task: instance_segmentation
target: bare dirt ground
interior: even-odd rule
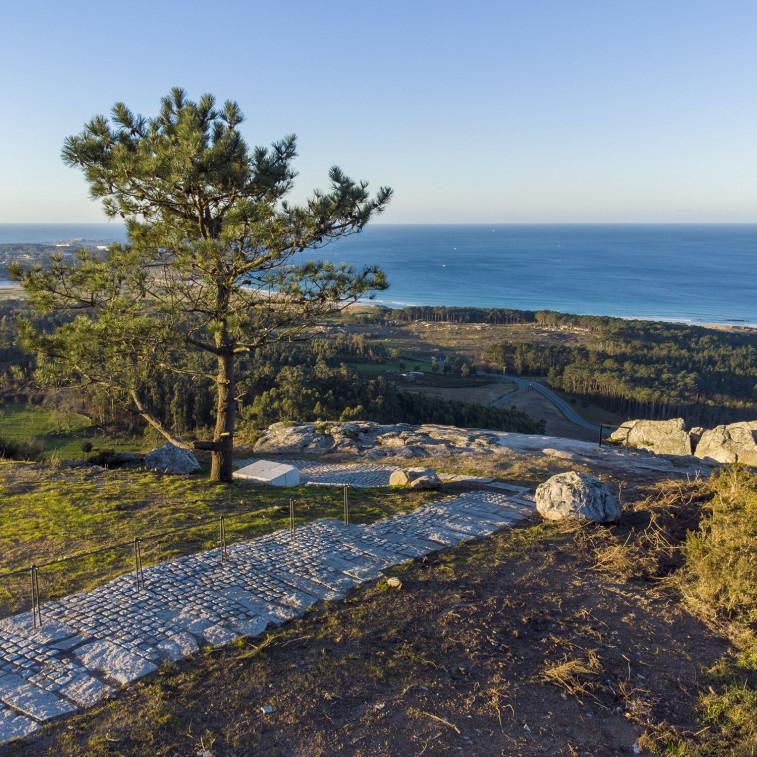
[[[546,431],[547,435],[587,441],[597,441],[597,433],[573,423],[565,418],[549,400],[534,390],[527,390],[513,397],[512,401],[506,400],[504,404],[508,408],[514,405],[516,409],[524,411],[537,420],[542,419],[546,421]]]
[[[657,560],[644,539],[650,528],[649,511],[632,508],[622,526],[563,529],[534,522],[397,567],[401,588],[391,588],[384,579],[257,638],[226,648],[209,650],[122,691],[113,701],[48,727],[2,752],[11,755],[221,755],[400,757],[430,755],[569,755],[587,757],[642,754],[671,725],[690,736],[701,729],[696,710],[697,696],[709,684],[704,671],[726,651],[726,644],[686,611],[674,586],[664,579],[676,566],[676,559]],[[675,543],[695,521],[669,517],[667,540]],[[638,563],[632,550],[625,563],[621,558],[636,542],[651,555]]]
[[[596,433],[570,422],[541,393],[527,389],[505,401],[502,406],[508,409],[512,407],[525,412],[536,420],[546,420],[546,435],[589,441],[594,441],[597,437]],[[496,382],[480,387],[467,388],[423,387],[402,388],[406,391],[419,392],[441,397],[448,400],[470,402],[476,402],[487,405],[491,404],[492,398],[496,399],[512,391],[517,387],[511,382]]]

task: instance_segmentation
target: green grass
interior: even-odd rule
[[[55,457],[61,460],[86,458],[82,445],[89,441],[95,451],[102,449],[112,449],[125,452],[135,452],[140,450],[142,443],[141,437],[121,438],[113,438],[98,434],[90,419],[76,413],[60,413],[40,408],[35,408],[16,403],[0,404],[0,437],[10,440],[38,442],[41,446],[43,459]]]

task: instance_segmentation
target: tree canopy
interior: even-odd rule
[[[158,116],[149,119],[131,112],[123,103],[116,103],[109,119],[97,115],[80,133],[64,140],[63,162],[84,172],[93,199],[101,200],[108,217],[125,219],[128,242],[111,245],[106,254],[81,249],[73,259],[57,255],[49,267],[12,265],[11,278],[22,282],[36,307],[43,311],[69,309],[73,315],[67,323],[46,334],[27,323],[21,328],[26,346],[48,356],[48,372],[106,387],[120,399],[131,402],[147,420],[173,442],[186,447],[144,403],[143,394],[159,368],[206,382],[217,394],[213,441],[194,445],[213,450],[212,479],[230,481],[235,417],[235,363],[237,358],[271,342],[306,338],[313,324],[365,295],[388,286],[382,271],[374,265],[355,271],[351,266],[304,258],[305,251],[314,251],[340,237],[357,232],[390,201],[391,189],[381,188],[371,197],[366,181],[354,182],[336,166],[329,171],[329,191],[315,191],[303,205],[291,205],[285,199],[295,180],[296,139],[292,134],[269,146],[249,148],[239,130],[243,117],[237,103],[227,102],[220,108],[208,93],[193,103],[179,87],[163,99]]]

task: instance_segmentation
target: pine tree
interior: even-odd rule
[[[163,99],[158,117],[150,119],[132,113],[122,102],[113,107],[110,120],[96,116],[81,133],[64,140],[63,162],[84,172],[93,199],[101,199],[108,217],[125,219],[128,243],[112,245],[105,256],[81,250],[73,260],[56,257],[49,268],[13,266],[12,277],[23,284],[35,306],[43,311],[70,309],[77,317],[48,334],[34,329],[28,321],[22,329],[26,346],[50,357],[46,368],[77,380],[98,384],[132,405],[151,424],[174,443],[185,447],[161,418],[155,417],[143,398],[155,366],[193,377],[216,389],[215,429],[212,441],[194,443],[194,447],[212,450],[212,480],[230,481],[236,408],[235,362],[268,342],[306,338],[313,324],[370,292],[386,288],[384,273],[374,266],[357,271],[350,266],[301,259],[304,252],[315,250],[340,237],[360,231],[372,216],[383,211],[391,196],[391,189],[380,188],[374,198],[369,195],[366,182],[354,182],[335,167],[331,168],[329,192],[315,191],[303,206],[289,205],[284,198],[293,186],[296,143],[293,134],[267,148],[249,149],[238,128],[244,119],[236,102],[227,102],[219,109],[211,95],[203,95],[196,104],[178,87]]]

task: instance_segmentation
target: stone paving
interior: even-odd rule
[[[311,460],[297,459],[277,459],[277,462],[294,466],[299,470],[301,483],[307,485],[340,486],[346,484],[358,488],[387,487],[392,473],[402,469],[398,466],[381,464],[359,463],[352,464],[344,463],[323,463]],[[439,478],[446,482],[461,482],[490,483],[493,479],[473,476],[439,473]],[[234,463],[239,467],[243,467],[253,463],[260,458],[250,458]],[[418,465],[423,464],[419,460]]]
[[[226,644],[241,636],[255,636],[270,626],[300,615],[319,599],[340,599],[353,585],[377,578],[388,567],[450,545],[490,534],[534,511],[534,500],[519,487],[511,487],[512,491],[470,492],[438,501],[408,514],[399,515],[365,526],[347,525],[331,520],[322,520],[229,546],[223,563],[220,548],[144,568],[144,586],[137,592],[134,574],[127,574],[95,590],[41,605],[42,628],[34,629],[31,612],[0,620],[0,744],[35,731],[43,722],[89,706],[112,694],[119,687],[157,670],[160,665],[194,654],[201,646]],[[381,471],[362,471],[365,480],[377,473],[388,477],[387,466],[376,466]],[[325,466],[314,466],[326,477]]]

